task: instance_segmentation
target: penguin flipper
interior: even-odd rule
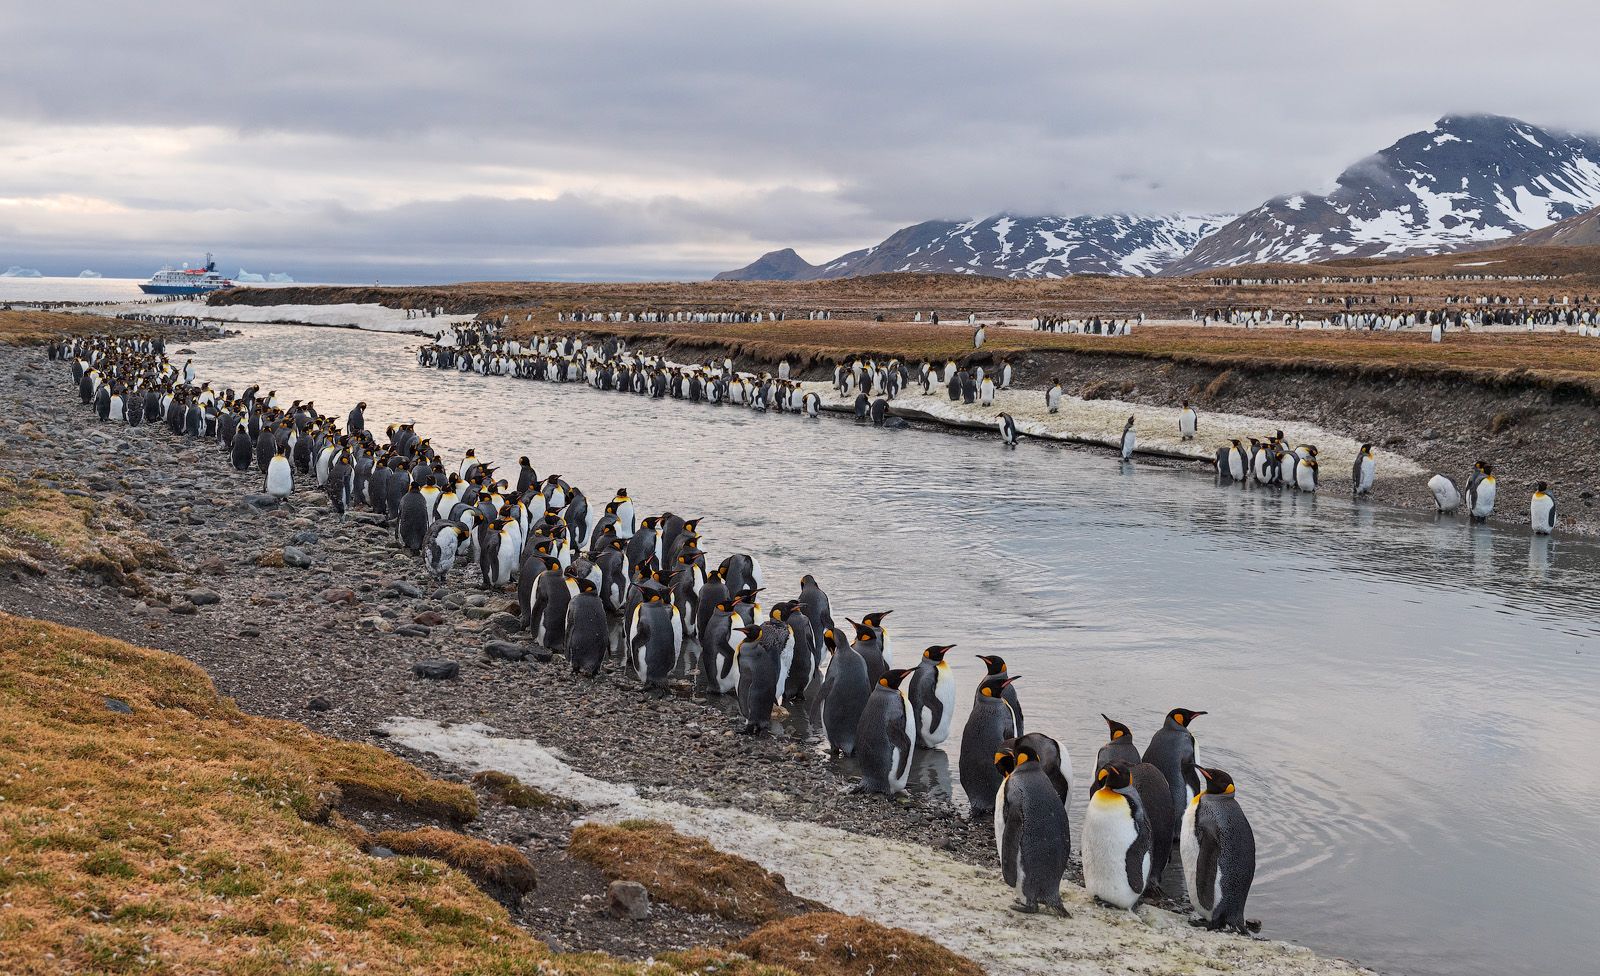
[[[1022,834],[1024,827],[1024,819],[1020,802],[1009,802],[1004,804],[1004,829],[1000,854],[1003,880],[1010,887],[1016,887],[1019,878],[1020,848]]]
[[[1209,916],[1215,907],[1216,883],[1222,840],[1215,820],[1203,809],[1196,812],[1195,827],[1198,840],[1198,853],[1195,874],[1195,894],[1202,908]]]
[[[891,772],[896,780],[903,780],[907,775],[912,756],[914,744],[907,736],[904,727],[893,721],[887,731],[890,746],[899,750],[900,764]]]

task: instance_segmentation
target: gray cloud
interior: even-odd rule
[[[1483,25],[1499,22],[1504,7],[1476,0],[1320,5],[1158,0],[1101,6],[1031,0],[994,6],[877,0],[873,3],[499,3],[446,6],[348,0],[337,4],[220,2],[197,8],[193,27],[145,7],[96,3],[12,4],[0,10],[0,35],[12,39],[0,67],[0,262],[140,273],[209,246],[229,262],[288,269],[299,277],[702,276],[786,244],[819,261],[917,220],[991,213],[1245,209],[1276,193],[1327,188],[1343,166],[1450,111],[1492,111],[1585,131],[1600,130],[1600,113],[1584,85],[1562,81],[1488,45]],[[1517,15],[1525,23],[1560,24],[1563,50],[1585,50],[1600,37],[1600,16],[1587,4],[1541,0]]]

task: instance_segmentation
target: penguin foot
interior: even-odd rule
[[[1205,919],[1197,916],[1189,918],[1188,923],[1191,927],[1200,928],[1209,928],[1209,922]]]
[[[1026,901],[1019,899],[1010,906],[1012,910],[1022,914],[1037,914],[1039,910],[1038,904],[1034,901]]]
[[[1060,918],[1071,918],[1072,916],[1069,910],[1061,902],[1056,902],[1048,905],[1050,912]]]
[[[1154,901],[1163,899],[1167,896],[1159,882],[1148,884],[1143,894],[1144,901]]]
[[[1240,934],[1249,934],[1253,935],[1259,933],[1262,927],[1262,922],[1258,919],[1246,919]]]

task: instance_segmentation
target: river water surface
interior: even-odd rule
[[[1256,833],[1260,863],[1247,914],[1264,920],[1264,932],[1389,971],[1421,974],[1590,973],[1600,958],[1600,875],[1593,843],[1600,834],[1600,603],[1595,596],[1600,548],[1358,504],[1333,493],[1315,497],[1214,485],[1206,474],[1121,463],[1101,453],[1030,442],[1008,451],[994,439],[927,430],[882,431],[827,417],[817,421],[416,367],[416,337],[252,324],[240,338],[195,347],[200,378],[241,389],[254,381],[341,417],[356,400],[367,400],[369,427],[411,420],[449,458],[470,447],[512,472],[518,455],[584,489],[596,508],[624,485],[645,510],[698,516],[712,560],[736,550],[759,556],[773,600],[792,594],[807,571],[831,593],[836,618],[887,609],[897,658],[908,664],[926,643],[951,643],[963,717],[982,666],[971,654],[1001,653],[1016,674],[1029,729],[1058,737],[1084,776],[1106,736],[1100,712],[1129,724],[1142,746],[1172,706],[1209,711],[1193,725],[1203,762],[1230,770]],[[948,783],[959,749],[960,715],[951,742],[918,762],[921,785]],[[1086,795],[1075,785],[1071,813],[1076,830]]]

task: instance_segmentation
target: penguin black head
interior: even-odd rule
[[[559,560],[553,556],[542,553],[536,557],[543,566],[545,571],[558,572],[562,569]]]
[[[853,621],[847,618],[847,622],[851,623],[855,630],[855,640],[859,642],[875,640],[878,636],[874,629],[862,622]]]
[[[997,750],[994,754],[994,765],[1004,776],[1008,776],[1015,770],[1017,763],[1017,757],[1015,747],[1015,740],[1006,740]]]
[[[1366,456],[1372,454],[1372,446],[1369,442],[1361,445],[1359,452],[1361,456]]]
[[[800,584],[802,587],[810,585],[816,585],[816,581],[812,575],[806,574],[801,579]]]
[[[1543,494],[1547,492],[1548,488],[1548,483],[1544,481],[1539,481],[1535,487],[1536,493]]]
[[[1196,766],[1195,768],[1204,781],[1204,793],[1215,795],[1232,795],[1235,791],[1235,785],[1231,775],[1223,770]]]
[[[1101,767],[1096,774],[1095,791],[1106,790],[1116,791],[1127,788],[1131,785],[1131,774],[1128,768],[1123,764],[1115,762],[1110,762]]]
[[[913,669],[893,669],[884,673],[879,679],[879,685],[894,690],[898,690],[906,677],[913,673]]]
[[[1102,717],[1107,723],[1110,737],[1113,742],[1125,738],[1131,738],[1131,730],[1124,724],[1111,719],[1102,712]]]
[[[985,663],[988,676],[1003,675],[1006,670],[1006,663],[1002,658],[996,655],[987,655],[981,654],[974,656]]]
[[[923,653],[923,658],[938,663],[942,663],[946,653],[956,645],[934,645],[927,647]]]
[[[894,611],[885,611],[875,612],[867,615],[862,618],[862,624],[868,627],[881,627],[883,618],[891,614]]]
[[[1167,714],[1167,721],[1181,727],[1187,727],[1194,718],[1208,713],[1204,711],[1195,711],[1182,708],[1175,708]]]
[[[598,591],[592,579],[586,578],[580,578],[575,581],[580,593],[587,594],[593,594]]]
[[[747,626],[736,628],[744,637],[745,642],[753,642],[758,640],[761,634],[762,627],[758,626]]]
[[[836,654],[838,647],[838,639],[835,632],[831,627],[823,630],[823,640],[826,647],[830,654]]]
[[[521,456],[519,459],[519,466],[524,467],[530,466],[530,461],[529,457],[525,456]]]
[[[1005,688],[1018,679],[1020,675],[1013,676],[1001,675],[988,675],[979,683],[979,693],[986,697],[1000,697]]]

